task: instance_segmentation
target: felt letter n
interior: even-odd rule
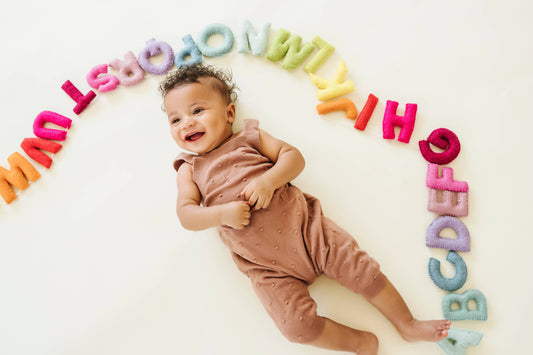
[[[238,52],[244,54],[250,53],[250,47],[251,49],[251,53],[256,56],[260,56],[263,55],[266,49],[271,24],[269,23],[264,24],[259,34],[255,30],[249,20],[246,20],[242,25],[241,31],[239,36],[238,45]]]
[[[9,204],[17,197],[10,184],[21,190],[25,189],[29,186],[27,179],[32,182],[40,178],[40,175],[34,167],[21,155],[15,152],[7,159],[10,166],[10,170],[0,167],[0,193],[5,201]]]
[[[409,143],[414,128],[417,109],[417,104],[406,104],[405,116],[400,116],[396,114],[398,106],[398,102],[388,100],[386,106],[383,122],[383,139],[395,139],[395,134],[394,127],[401,127],[401,131],[397,140],[404,143]]]

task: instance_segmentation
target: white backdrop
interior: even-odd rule
[[[335,46],[335,52],[316,73],[329,78],[342,58],[357,89],[347,96],[361,109],[370,92],[381,99],[365,132],[360,132],[340,113],[317,115],[315,89],[302,67],[290,72],[262,57],[232,53],[204,61],[231,67],[240,89],[237,129],[245,117],[259,118],[263,129],[301,149],[308,165],[294,183],[321,199],[325,213],[351,232],[378,261],[419,318],[440,318],[443,293],[427,276],[428,258],[438,257],[446,270],[445,251],[425,247],[425,231],[436,215],[427,211],[426,164],[416,143],[441,126],[455,131],[462,143],[461,155],[450,164],[457,180],[469,182],[470,215],[462,219],[472,236],[472,252],[462,254],[468,267],[469,278],[461,290],[480,289],[488,299],[489,321],[457,321],[452,326],[485,333],[479,346],[469,348],[467,354],[527,354],[533,293],[526,261],[532,246],[528,224],[533,212],[532,165],[530,136],[533,126],[528,103],[532,96],[533,56],[531,13],[533,6],[529,1],[447,1],[443,3],[414,1],[322,1],[292,2],[277,1],[193,2],[161,1],[136,5],[123,1],[90,1],[80,5],[64,0],[16,2],[0,14],[2,84],[0,88],[0,166],[8,167],[7,156],[20,151],[23,138],[33,137],[32,122],[41,111],[50,110],[73,119],[67,138],[49,170],[35,163],[42,175],[11,204],[0,203],[0,354],[47,354],[325,354],[329,352],[289,343],[280,335],[213,230],[192,233],[181,228],[175,216],[175,173],[170,164],[179,151],[171,139],[156,88],[160,78],[152,75],[134,87],[120,87],[111,93],[101,93],[79,117],[72,112],[74,103],[60,88],[69,79],[84,93],[90,89],[84,77],[92,67],[122,57],[130,50],[138,54],[150,38],[168,42],[177,51],[183,47],[182,36],[196,35],[214,21],[228,25],[237,36],[242,22],[248,18],[257,29],[269,21],[272,25],[270,39],[282,27],[310,42],[316,34]],[[310,288],[319,305],[320,313],[354,327],[375,332],[381,340],[381,354],[441,354],[440,348],[433,344],[406,344],[389,323],[360,297],[322,277]],[[419,104],[416,125],[409,145],[382,139],[381,124],[386,100]]]

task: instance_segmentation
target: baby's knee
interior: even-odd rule
[[[290,341],[296,343],[307,344],[319,337],[323,330],[325,322],[324,318],[317,315],[313,317],[308,317],[300,316],[290,319],[282,319],[278,326],[279,329],[284,336]]]

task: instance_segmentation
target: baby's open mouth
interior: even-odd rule
[[[186,136],[185,140],[191,142],[193,142],[199,139],[203,136],[205,132],[196,132],[191,134],[190,134]]]

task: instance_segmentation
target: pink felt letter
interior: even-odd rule
[[[77,103],[73,110],[77,115],[84,111],[85,109],[97,95],[91,90],[85,95],[83,95],[68,79],[62,86],[62,88],[69,96],[72,99]]]
[[[428,211],[443,215],[448,215],[458,217],[464,217],[468,216],[468,192],[442,191],[442,202],[439,198],[439,190],[431,188],[430,187],[429,194]],[[455,202],[455,194],[456,196],[457,202]]]
[[[86,78],[88,83],[91,87],[100,91],[101,92],[105,92],[114,90],[117,86],[119,82],[118,78],[113,75],[106,75],[99,77],[97,77],[101,74],[107,74],[108,70],[108,64],[101,64],[96,66],[88,73]]]
[[[67,131],[45,128],[44,129],[44,125],[47,121],[53,123],[65,128],[70,128],[72,120],[68,118],[53,112],[49,111],[43,111],[38,115],[34,121],[33,130],[35,135],[40,138],[53,140],[64,141],[66,138]]]
[[[442,167],[442,177],[439,177],[439,165],[435,164],[428,164],[426,183],[428,187],[440,190],[445,190],[459,192],[468,192],[469,188],[467,182],[457,181],[453,180],[453,169],[448,167]]]
[[[118,73],[118,77],[121,85],[128,87],[133,85],[143,80],[144,78],[144,71],[139,65],[138,61],[133,52],[129,51],[124,56],[125,60],[115,59],[110,62],[110,66],[114,69],[119,71]]]
[[[409,143],[414,128],[417,109],[417,104],[406,104],[405,116],[399,116],[396,114],[398,106],[398,102],[388,100],[386,106],[383,122],[383,139],[394,139],[395,137],[394,127],[401,127],[401,131],[397,140],[404,143]]]
[[[421,153],[426,160],[426,161],[440,165],[444,165],[449,163],[455,159],[460,153],[460,142],[455,133],[448,129],[444,128],[440,128],[433,131],[430,135],[427,140],[423,140],[419,141],[419,146]],[[434,152],[430,147],[430,143],[445,151],[438,153]]]

